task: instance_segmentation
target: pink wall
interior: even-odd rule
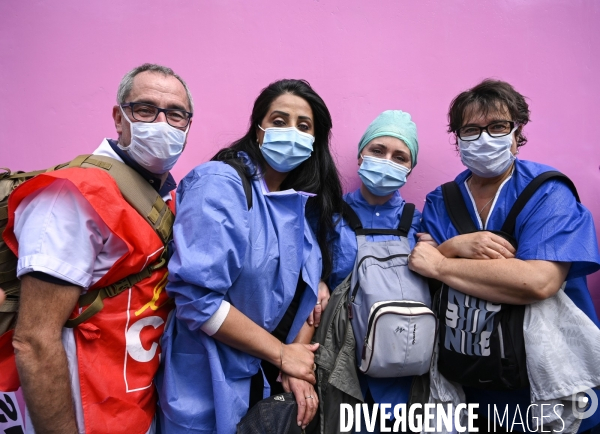
[[[263,86],[283,77],[306,78],[326,100],[334,118],[334,147],[347,191],[357,186],[355,148],[367,124],[383,109],[401,109],[411,113],[419,128],[421,150],[419,164],[402,194],[422,206],[425,194],[463,169],[445,131],[447,105],[457,93],[487,77],[504,78],[531,99],[532,122],[527,128],[530,141],[519,156],[552,165],[568,174],[578,186],[583,203],[591,209],[600,228],[599,174],[600,142],[600,2],[592,0],[457,0],[453,1],[361,0],[255,0],[87,1],[0,1],[0,166],[29,170],[45,167],[94,149],[104,136],[115,137],[111,113],[119,80],[126,71],[146,61],[168,64],[187,80],[196,100],[196,114],[185,153],[174,173],[179,178],[245,131],[252,103]],[[588,279],[600,307],[600,274]]]

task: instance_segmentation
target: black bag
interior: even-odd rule
[[[283,393],[266,398],[254,405],[242,419],[237,426],[237,434],[309,434],[316,433],[318,428],[318,412],[304,431],[297,424],[297,404],[295,399],[293,393]]]
[[[493,303],[460,292],[443,284],[434,301],[439,317],[445,319],[441,324],[440,331],[438,369],[447,379],[465,386],[500,390],[524,388],[529,385],[527,371],[523,329],[525,306]],[[510,211],[500,231],[490,231],[504,238],[517,248],[514,232],[517,217],[532,196],[543,183],[550,179],[560,179],[571,189],[579,203],[579,198],[575,187],[569,178],[557,171],[550,171],[541,174],[532,180],[518,197]],[[454,226],[461,235],[478,231],[470,216],[457,183],[451,182],[441,185],[446,210]]]

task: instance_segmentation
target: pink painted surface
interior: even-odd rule
[[[167,64],[186,79],[195,97],[196,111],[186,151],[174,172],[178,179],[245,131],[253,100],[267,83],[285,77],[307,79],[326,101],[334,118],[334,148],[347,191],[358,186],[355,152],[358,140],[371,120],[384,109],[401,109],[410,112],[418,125],[421,149],[419,164],[402,192],[405,197],[421,206],[427,193],[463,169],[446,134],[446,110],[453,96],[488,76],[507,80],[530,99],[532,122],[526,129],[530,140],[519,156],[552,165],[568,174],[578,187],[583,203],[591,209],[600,228],[599,182],[600,142],[600,2],[589,0],[486,0],[436,1],[380,0],[376,2],[353,0],[290,1],[286,0],[218,0],[151,2],[145,0],[86,2],[72,0],[4,1],[0,3],[0,166],[30,170],[45,167],[93,150],[103,137],[115,137],[111,111],[120,77],[128,70],[146,61]],[[600,308],[600,274],[588,278],[596,304]]]

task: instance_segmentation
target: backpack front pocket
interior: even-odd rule
[[[404,301],[381,301],[373,304],[370,311],[359,367],[362,372],[372,377],[399,377],[415,375],[421,375],[428,371],[433,351],[437,326],[437,319],[433,312],[425,304],[420,302],[403,300]]]

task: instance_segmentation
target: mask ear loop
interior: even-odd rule
[[[262,148],[262,144],[260,143],[259,142],[258,136],[257,135],[256,142],[259,146],[259,149]],[[266,130],[262,128],[258,123],[257,126],[257,127],[264,132],[266,132]]]
[[[515,124],[513,131],[511,131],[511,135],[514,135],[516,132],[521,126],[520,124],[516,123]],[[514,156],[518,155],[520,151],[519,150],[517,146],[517,149],[515,153]],[[515,136],[515,140],[517,139]],[[518,147],[518,143],[517,141],[517,145]]]
[[[128,152],[133,141],[133,136],[134,138],[133,131],[133,123],[129,118],[123,109],[121,105],[119,105],[120,110],[125,119],[127,120],[129,124],[130,134],[130,144],[127,146],[122,146],[118,141],[117,143],[117,147],[122,150],[126,152]]]

